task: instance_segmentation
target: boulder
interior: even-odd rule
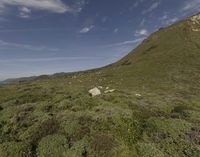
[[[91,96],[94,97],[100,95],[101,95],[101,91],[96,87],[88,91]]]

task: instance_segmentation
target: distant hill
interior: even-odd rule
[[[32,77],[27,77],[19,78],[7,79],[3,81],[0,82],[0,84],[8,84],[17,82],[30,81],[35,79],[36,78],[38,77],[34,76]]]
[[[0,81],[0,84],[5,84],[18,83],[22,82],[31,81],[39,79],[39,80],[42,79],[48,79],[54,77],[58,77],[66,75],[66,73],[62,72],[64,73],[56,73],[52,75],[43,75],[37,76],[27,77],[15,78],[7,79],[3,81]]]

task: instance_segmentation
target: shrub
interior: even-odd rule
[[[111,155],[109,156],[116,157],[139,157],[137,152],[135,146],[129,147],[122,142],[124,141],[117,142],[119,143],[119,146],[115,148]]]
[[[179,138],[172,139],[174,138],[168,138],[164,140],[161,141],[159,145],[160,149],[167,154],[167,157],[199,157],[200,153],[200,150],[198,150],[197,146],[194,145],[190,142],[186,140],[182,139],[178,137]]]
[[[114,147],[115,145],[114,141],[114,137],[112,135],[108,134],[97,134],[94,138],[92,142],[92,147],[95,152],[99,153],[103,153],[111,151]]]
[[[84,140],[81,140],[77,142],[66,152],[65,157],[88,157],[89,153],[88,155],[88,143],[86,139],[82,139]]]
[[[184,120],[178,119],[172,119],[160,118],[152,117],[147,120],[147,126],[149,130],[148,131],[150,134],[155,133],[163,133],[168,135],[172,137],[176,137],[185,133],[189,130],[190,130],[192,126],[191,123],[188,122]]]
[[[20,135],[19,139],[22,140],[27,140],[33,144],[33,145],[37,144],[37,143],[41,138],[46,136],[52,134],[56,133],[59,128],[59,125],[57,121],[53,118],[48,118],[40,122],[38,122],[33,125],[27,129],[24,133],[20,134]]]
[[[12,142],[8,142],[6,143],[0,144],[0,156],[3,157],[29,157],[33,156],[31,154],[31,149],[30,145],[29,145],[25,143],[19,142],[21,143]]]
[[[165,157],[163,153],[158,149],[157,149],[155,145],[150,143],[138,143],[136,147],[138,151],[139,156],[142,157]]]
[[[49,135],[43,138],[42,139],[39,143],[38,145],[37,152],[37,157],[66,157],[65,155],[69,148],[68,149],[68,144],[66,139],[65,136],[56,134],[52,135]]]

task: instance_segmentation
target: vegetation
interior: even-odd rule
[[[200,157],[200,52],[200,32],[192,32],[190,19],[186,19],[167,28],[160,30],[152,35],[130,54],[118,62],[103,68],[88,71],[55,76],[42,77],[26,81],[20,81],[6,85],[0,85],[0,156],[3,157]],[[88,90],[102,85],[102,94],[96,97],[92,97],[88,94]],[[116,89],[116,91],[111,93],[104,93],[107,86],[111,89]]]

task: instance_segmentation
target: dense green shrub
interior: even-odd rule
[[[65,136],[56,134],[52,135],[49,135],[41,139],[41,140],[38,145],[37,152],[37,157],[66,157],[66,155],[65,155],[69,148],[67,141]]]
[[[150,143],[138,143],[136,148],[137,148],[139,156],[142,157],[165,157],[165,155],[158,149],[157,149],[155,145]]]
[[[57,132],[58,129],[59,131],[59,124],[54,118],[50,117],[45,117],[45,118],[40,120],[43,120],[36,123],[27,129],[22,133],[19,134],[19,140],[27,140],[34,145],[37,144],[38,141],[43,137],[48,135],[53,134]]]
[[[200,155],[200,149],[199,151],[198,146],[196,146],[192,143],[187,140],[179,138],[168,138],[166,139],[161,141],[159,145],[160,149],[161,150],[166,153],[166,157],[199,157]]]
[[[150,129],[148,130],[150,134],[155,133],[163,133],[172,137],[178,137],[178,136],[183,134],[187,132],[187,131],[191,129],[192,125],[192,124],[184,120],[178,119],[173,119],[171,118],[167,119],[163,117],[159,118],[155,117],[151,117],[153,118],[149,118],[147,122],[147,127]]]
[[[3,157],[32,157],[31,149],[30,145],[26,144],[27,143],[17,142],[19,143],[15,142],[5,142],[7,143],[0,144],[0,156]]]
[[[115,141],[113,136],[109,134],[97,134],[94,138],[91,144],[93,150],[97,153],[105,153],[111,151],[115,146]]]

